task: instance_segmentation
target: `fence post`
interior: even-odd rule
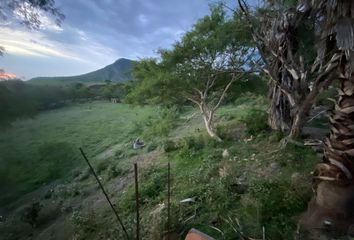
[[[138,181],[138,170],[137,163],[134,163],[135,182],[135,187],[136,205],[136,239],[139,240],[140,238],[140,224],[139,207],[139,198]]]

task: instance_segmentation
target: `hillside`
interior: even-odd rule
[[[217,113],[218,128],[224,141],[219,142],[211,140],[203,129],[202,120],[189,106],[179,112],[169,109],[162,110],[155,106],[137,106],[99,102],[80,104],[41,113],[34,119],[17,120],[13,127],[0,136],[0,150],[3,154],[0,158],[0,189],[7,194],[0,195],[0,214],[5,220],[0,225],[1,239],[48,239],[124,239],[123,233],[88,168],[80,155],[78,148],[83,148],[117,209],[132,240],[135,233],[135,219],[133,163],[138,162],[139,170],[139,187],[141,203],[141,229],[144,239],[163,239],[162,234],[166,231],[167,201],[167,163],[171,162],[171,229],[183,239],[190,228],[196,228],[217,239],[241,239],[238,232],[241,227],[244,235],[261,240],[264,228],[268,239],[294,239],[293,234],[297,227],[297,216],[305,211],[312,193],[309,173],[321,159],[310,147],[290,144],[280,149],[282,135],[267,128],[265,113],[265,97],[245,95],[232,104],[222,107]],[[138,150],[132,149],[132,141],[138,136],[145,141],[146,147]],[[36,203],[41,206],[34,218],[35,228],[31,227],[27,212],[35,210]],[[308,239],[300,228],[298,239]],[[194,199],[188,203],[180,203],[186,199]]]
[[[123,82],[131,79],[131,73],[132,65],[133,61],[125,58],[121,58],[113,63],[105,67],[92,72],[80,75],[75,76],[61,77],[39,77],[31,79],[28,82],[35,84],[48,84],[50,85],[55,84],[86,83],[94,83],[103,82],[108,80],[114,82]]]

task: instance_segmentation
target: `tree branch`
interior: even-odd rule
[[[212,110],[212,112],[215,112],[220,106],[224,98],[226,93],[230,87],[236,80],[235,74],[232,74],[232,77],[230,81],[225,87],[219,99],[217,104],[216,104]],[[240,78],[245,74],[241,74],[238,78],[238,79]]]

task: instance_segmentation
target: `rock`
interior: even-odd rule
[[[230,131],[231,139],[235,141],[242,139],[246,136],[246,128],[247,130],[246,126],[243,126],[235,128]]]
[[[228,150],[226,149],[225,149],[222,154],[222,157],[225,158],[229,157],[230,155]]]
[[[270,167],[272,171],[273,172],[277,171],[279,168],[278,164],[276,162],[272,162],[270,165]]]
[[[291,182],[296,184],[297,183],[301,183],[301,180],[305,180],[305,177],[298,172],[294,172],[291,176]]]
[[[144,147],[145,146],[144,141],[138,138],[133,142],[133,149],[140,149]]]

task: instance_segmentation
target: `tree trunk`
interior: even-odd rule
[[[308,228],[323,228],[324,221],[330,221],[333,229],[347,231],[349,226],[354,226],[354,186],[353,182],[354,166],[354,79],[353,74],[350,74],[349,65],[342,59],[341,74],[341,88],[339,91],[339,98],[335,106],[332,116],[330,117],[331,129],[329,137],[325,141],[324,162],[317,165],[313,175],[313,183],[316,193],[314,198],[310,204],[307,212],[303,218],[303,221]]]
[[[221,141],[221,138],[216,134],[213,124],[213,116],[210,116],[210,118],[207,114],[203,114],[203,118],[205,125],[207,131],[210,136],[218,141]]]
[[[302,131],[301,132],[302,128],[303,121],[309,112],[311,108],[314,103],[316,98],[321,88],[320,86],[319,88],[313,89],[306,97],[302,102],[300,106],[298,106],[298,110],[297,110],[292,122],[291,129],[289,134],[289,138],[294,139],[300,136]]]
[[[290,105],[286,97],[277,86],[272,86],[270,100],[271,101],[269,110],[268,123],[271,129],[276,130],[280,130],[284,132],[288,130],[291,124],[290,109]]]

